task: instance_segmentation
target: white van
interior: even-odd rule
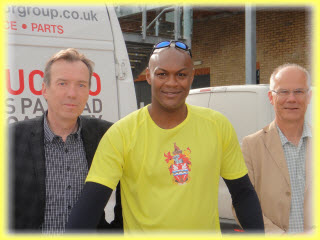
[[[241,145],[243,137],[253,133],[261,129],[270,123],[274,119],[275,115],[273,108],[269,101],[268,97],[269,85],[239,85],[215,87],[197,89],[191,90],[186,101],[188,104],[210,108],[220,112],[228,118],[235,129],[240,145]],[[230,194],[223,180],[220,178],[219,189],[219,209],[220,223],[236,224],[231,209],[232,202]],[[306,119],[311,125],[311,118],[312,100],[306,112]]]
[[[195,105],[210,108],[220,112],[228,118],[235,129],[240,145],[244,136],[246,136],[257,131],[271,122],[274,118],[274,114],[273,107],[270,103],[267,94],[269,90],[269,85],[239,85],[237,86],[226,86],[197,89],[191,90],[187,98],[186,102],[192,105]],[[235,224],[235,221],[231,209],[232,202],[230,194],[226,186],[224,181],[220,178],[219,187],[219,201],[218,199],[220,221],[228,221]]]
[[[6,70],[7,78],[7,87],[6,110],[8,123],[22,120],[42,115],[47,108],[45,100],[41,95],[41,86],[43,79],[43,73],[46,62],[52,55],[62,49],[72,47],[77,49],[93,61],[95,65],[89,99],[82,115],[88,115],[114,122],[137,109],[136,98],[130,64],[124,40],[118,20],[113,7],[107,6],[87,6],[83,7],[53,6],[11,6],[7,5],[6,27],[8,35],[7,62]]]
[[[40,116],[47,110],[46,100],[41,96],[41,91],[44,73],[44,68],[47,61],[51,56],[60,50],[72,47],[77,49],[95,63],[94,70],[89,98],[82,115],[86,115],[114,122],[137,109],[136,97],[129,59],[121,29],[113,7],[107,6],[64,7],[48,6],[7,6],[6,26],[8,39],[6,74],[7,78],[7,91],[6,104],[7,122],[11,123]],[[112,217],[115,199],[114,193],[106,208],[107,215]]]
[[[243,137],[255,132],[270,123],[274,118],[274,112],[273,107],[270,103],[267,94],[269,90],[269,85],[234,85],[232,86],[226,86],[206,88],[191,90],[187,99],[187,103],[194,105],[201,106],[213,109],[222,113],[229,119],[236,131],[240,145]]]

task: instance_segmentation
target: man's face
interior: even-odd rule
[[[147,81],[151,85],[152,97],[152,104],[153,108],[161,109],[165,111],[175,111],[185,106],[185,100],[188,95],[193,80],[194,74],[193,64],[191,58],[187,52],[170,47],[157,50],[159,52],[151,56],[149,67],[146,72]]]
[[[48,119],[53,118],[57,121],[75,121],[82,112],[85,106],[89,96],[89,71],[86,65],[81,61],[69,62],[65,60],[61,59],[53,63],[50,70],[51,76],[50,81],[50,85],[43,84],[42,92],[44,97],[47,101],[48,107]]]
[[[281,122],[283,123],[296,122],[296,123],[304,121],[304,116],[311,98],[311,89],[309,92],[301,96],[295,95],[291,92],[289,96],[280,96],[274,93],[270,92],[268,93],[269,99],[274,108],[276,116],[276,120],[279,124]],[[275,77],[275,83],[274,90],[276,91],[287,90],[292,91],[297,89],[306,90],[308,89],[307,79],[304,73],[300,70],[294,67],[288,67],[281,70]]]

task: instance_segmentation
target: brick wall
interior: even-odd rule
[[[269,83],[269,78],[274,68],[284,63],[291,62],[299,64],[306,68],[309,72],[311,69],[311,21],[310,23],[311,12],[307,11],[262,11],[257,13],[257,60],[260,64],[261,83]]]
[[[270,75],[274,68],[281,64],[288,62],[292,62],[297,63],[305,67],[310,71],[311,63],[311,47],[310,43],[311,37],[311,13],[309,10],[295,9],[273,9],[257,11],[256,16],[257,61],[260,66],[260,83],[268,83]],[[195,21],[193,27],[192,45],[193,61],[201,60],[203,63],[195,68],[210,68],[210,78],[211,86],[245,84],[245,12],[232,16],[204,21]]]

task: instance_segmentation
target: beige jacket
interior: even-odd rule
[[[258,195],[262,209],[266,233],[282,233],[288,231],[291,199],[291,194],[290,179],[286,162],[282,146],[275,122],[273,121],[272,123],[261,130],[253,134],[248,136],[243,139],[242,148],[243,155],[247,166],[250,179]],[[311,231],[312,227],[312,201],[311,186],[312,182],[311,151],[311,144],[308,140],[307,146],[306,161],[306,177],[304,211],[304,227],[306,232]]]

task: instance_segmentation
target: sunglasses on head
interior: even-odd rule
[[[157,48],[158,49],[169,47],[172,45],[170,44],[174,44],[175,49],[176,48],[181,49],[188,52],[191,58],[192,58],[192,54],[190,49],[185,43],[178,41],[173,40],[169,41],[163,41],[156,44],[154,46],[150,55],[151,56]]]

